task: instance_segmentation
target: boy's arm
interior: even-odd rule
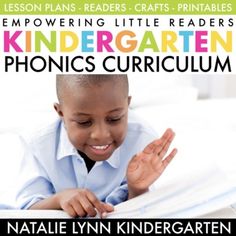
[[[38,201],[29,207],[28,209],[56,209],[54,210],[59,209],[57,210],[61,209],[58,201],[58,198],[57,194],[53,194],[53,195],[49,197]]]
[[[128,195],[128,199],[135,197],[147,191],[148,191],[150,185],[154,183],[158,179],[170,162],[173,159],[177,152],[177,149],[173,149],[170,154],[166,158],[165,156],[170,146],[170,145],[174,138],[174,133],[171,129],[167,129],[163,135],[160,139],[155,140],[151,143],[140,153],[134,156],[131,160],[128,166],[127,171]]]
[[[27,209],[37,202],[49,197],[53,195],[54,191],[53,185],[51,183],[48,179],[48,177],[45,171],[40,162],[36,159],[31,150],[22,137],[20,137],[21,146],[22,150],[19,155],[20,163],[19,171],[17,175],[17,179],[15,180],[15,184],[14,189],[11,193],[12,197],[14,198],[14,202],[12,203],[12,207],[16,209]]]
[[[116,205],[127,200],[128,200],[128,188],[126,179],[125,178],[119,187],[118,187],[114,190],[106,197],[105,202],[113,205]]]

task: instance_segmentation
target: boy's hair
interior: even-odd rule
[[[64,92],[67,88],[68,89],[72,90],[76,88],[76,86],[86,87],[95,86],[101,86],[104,82],[111,81],[114,83],[114,88],[115,90],[115,83],[119,83],[123,86],[123,90],[124,94],[128,96],[129,91],[128,78],[126,74],[59,74],[57,75],[56,76],[56,89],[58,100],[61,103],[63,99]]]

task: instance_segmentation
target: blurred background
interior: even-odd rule
[[[202,76],[196,75],[192,75],[191,78],[191,83],[194,87],[198,89],[199,93],[199,98],[221,98],[228,97],[226,98],[232,97],[236,97],[236,75],[200,75]]]
[[[130,95],[132,96],[131,109],[147,108],[153,106],[158,106],[158,109],[152,110],[152,114],[160,115],[161,108],[168,116],[168,112],[164,108],[179,110],[184,110],[186,105],[189,104],[187,108],[200,113],[206,112],[206,110],[197,110],[199,102],[213,100],[215,101],[208,105],[210,109],[215,109],[216,113],[218,105],[224,100],[231,101],[236,97],[236,75],[207,75],[202,74],[194,75],[178,74],[138,73],[128,75],[130,84]],[[1,109],[0,124],[0,133],[5,132],[15,132],[28,130],[42,123],[47,122],[52,118],[56,117],[53,107],[53,103],[57,101],[55,87],[55,75],[44,73],[9,73],[0,75],[0,105]],[[229,110],[215,115],[219,116],[234,110],[231,103],[227,102],[228,106],[223,105],[224,110],[227,106]]]

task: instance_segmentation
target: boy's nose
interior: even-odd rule
[[[100,142],[104,142],[108,141],[108,138],[110,138],[110,132],[108,127],[104,124],[99,124],[101,125],[96,125],[93,129],[91,133],[91,138],[95,140],[99,140]],[[107,143],[103,143],[101,144],[105,144]]]

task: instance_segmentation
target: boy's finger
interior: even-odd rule
[[[114,211],[114,207],[110,204],[105,203],[101,203],[103,204],[105,209],[107,210],[101,214],[101,218],[103,219],[107,217],[107,213]]]
[[[168,138],[170,139],[167,139],[162,149],[160,150],[158,151],[160,152],[156,152],[160,159],[164,159],[163,158],[166,154],[175,136],[175,133],[174,133]]]
[[[77,205],[74,206],[76,207],[74,207],[76,211],[81,211],[80,216],[82,213],[82,216],[88,215],[91,216],[96,216],[97,213],[93,205],[87,197],[86,195],[80,195],[79,199],[77,200],[79,201]],[[83,209],[84,213],[82,212]],[[81,209],[82,207],[82,210]]]
[[[167,129],[164,134],[163,134],[161,138],[155,140],[146,146],[143,151],[146,154],[150,154],[154,153],[157,148],[161,149],[163,144],[163,140],[164,142],[168,137],[170,130],[171,129]]]
[[[156,145],[155,150],[154,148],[154,153],[159,156],[160,154],[163,150],[164,148],[164,153],[166,148],[166,143],[167,145],[170,139],[172,142],[174,134],[174,133],[171,129],[167,129],[163,136],[162,136],[161,140],[160,145]]]
[[[142,158],[142,154],[141,156],[139,152],[138,154],[135,155],[130,161],[128,165],[128,166],[127,170],[132,171],[136,170],[139,166],[140,161]]]
[[[63,207],[64,212],[65,210],[71,217],[75,217],[79,215],[78,214],[76,210],[74,209],[72,205],[68,204],[67,205],[64,209]]]
[[[87,215],[87,214],[83,208],[80,202],[81,201],[79,201],[75,198],[71,200],[69,206],[70,204],[70,208],[72,208],[75,213],[75,216],[79,216],[82,217]]]
[[[102,203],[93,193],[89,191],[88,193],[87,191],[87,196],[89,200],[93,206],[93,207],[97,209],[98,213],[101,215],[103,211],[104,213],[105,209]]]
[[[153,153],[157,144],[157,142],[161,143],[160,139],[156,140],[155,140],[146,146],[143,151],[145,154],[149,154]]]
[[[108,203],[102,203],[104,207],[106,210],[106,212],[110,212],[114,211],[114,206]]]
[[[169,128],[167,129],[166,130],[160,139],[163,141],[168,139],[171,134],[173,133],[172,129]]]
[[[163,160],[163,169],[165,169],[172,160],[177,153],[177,149],[175,149],[177,148],[173,149],[171,153]]]

